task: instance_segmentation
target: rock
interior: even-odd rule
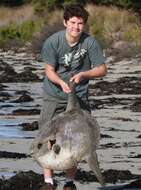
[[[25,82],[34,81],[38,82],[36,81],[41,81],[39,77],[30,70],[29,69],[26,71],[24,71],[18,74],[17,73],[17,77],[15,81],[16,82]]]
[[[94,92],[94,95],[98,96],[114,94],[141,94],[141,87],[140,89],[141,83],[141,77],[121,77],[123,78],[119,78],[117,81],[113,82],[103,81],[98,82],[95,84],[91,84],[90,87],[91,91],[91,95],[93,95],[92,92],[92,88]]]
[[[10,102],[14,103],[20,103],[33,101],[33,97],[32,99],[28,94],[24,94],[17,99],[13,101]]]
[[[40,76],[38,76],[31,71],[34,70],[34,68],[29,68],[31,67],[24,68],[24,71],[20,73],[15,72],[14,68],[7,63],[2,60],[0,60],[0,80],[1,84],[3,82],[25,82],[34,81],[38,82],[36,81],[40,81],[42,80],[38,77]]]
[[[112,136],[105,134],[100,134],[100,137],[103,138],[114,138]]]
[[[40,114],[40,110],[38,109],[29,109],[31,110],[23,109],[16,109],[18,110],[14,110],[13,113],[15,115],[33,115]]]
[[[108,183],[115,183],[120,181],[124,181],[133,179],[135,176],[136,175],[134,175],[128,170],[114,170],[110,169],[105,171],[104,170],[103,174],[105,177],[105,181]]]
[[[14,158],[18,159],[22,158],[26,158],[29,156],[27,155],[22,153],[10,152],[4,151],[0,151],[0,158]]]
[[[141,98],[137,98],[133,101],[135,102],[130,106],[130,109],[134,112],[141,112]]]
[[[14,176],[7,180],[0,180],[0,189],[3,190],[39,190],[39,188],[43,182],[43,177],[41,175],[37,174],[32,171],[27,171],[29,172],[20,172]]]
[[[39,122],[35,121],[31,123],[24,123],[19,126],[22,126],[22,130],[25,131],[31,131],[38,130],[38,123]]]

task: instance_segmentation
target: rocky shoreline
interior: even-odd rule
[[[0,179],[0,189],[3,190],[20,190],[39,190],[40,187],[44,184],[43,179],[43,175],[38,174],[32,171],[27,171],[29,172],[20,172],[14,176],[9,179]],[[112,183],[114,184],[120,181],[133,180],[129,184],[123,185],[119,188],[119,186],[116,188],[115,186],[114,190],[124,190],[125,188],[127,189],[140,188],[141,186],[141,175],[139,176],[131,174],[130,171],[107,170],[102,173],[105,179],[106,183]],[[83,184],[84,183],[96,182],[96,179],[92,172],[89,172],[78,170],[76,176],[75,180],[76,180]],[[55,177],[64,177],[64,173],[58,173],[60,174],[55,174]]]

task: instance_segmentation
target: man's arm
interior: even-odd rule
[[[57,74],[55,70],[54,66],[50,65],[51,64],[46,64],[45,69],[45,73],[47,76],[49,80],[58,85],[61,86],[62,90],[66,93],[70,93],[71,91],[67,83],[64,82]]]
[[[86,79],[93,79],[93,78],[105,76],[107,72],[107,68],[105,64],[101,64],[101,65],[87,71],[80,72],[72,77],[70,80],[71,81],[73,81],[78,84],[81,80]]]

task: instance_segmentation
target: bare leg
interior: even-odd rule
[[[53,170],[45,168],[43,168],[44,178],[44,179],[46,183],[50,183],[53,184]],[[50,149],[51,151],[52,146],[50,141],[48,141],[48,149]]]
[[[47,169],[44,168],[43,170],[44,174],[44,178],[45,184],[41,186],[40,190],[55,190],[55,189],[53,181],[53,170]]]
[[[67,170],[66,171],[66,181],[64,185],[63,190],[76,190],[76,187],[74,183],[73,182],[76,174],[77,168],[75,167]]]
[[[76,167],[66,170],[66,178],[74,180],[76,174],[77,168]]]
[[[44,175],[44,179],[51,178],[53,177],[53,170],[47,169],[43,169]]]

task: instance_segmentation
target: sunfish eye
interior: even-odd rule
[[[56,145],[53,145],[53,151],[57,154],[59,154],[61,148],[58,144],[54,144]]]
[[[42,143],[38,143],[37,148],[40,149],[41,148],[43,144]]]

